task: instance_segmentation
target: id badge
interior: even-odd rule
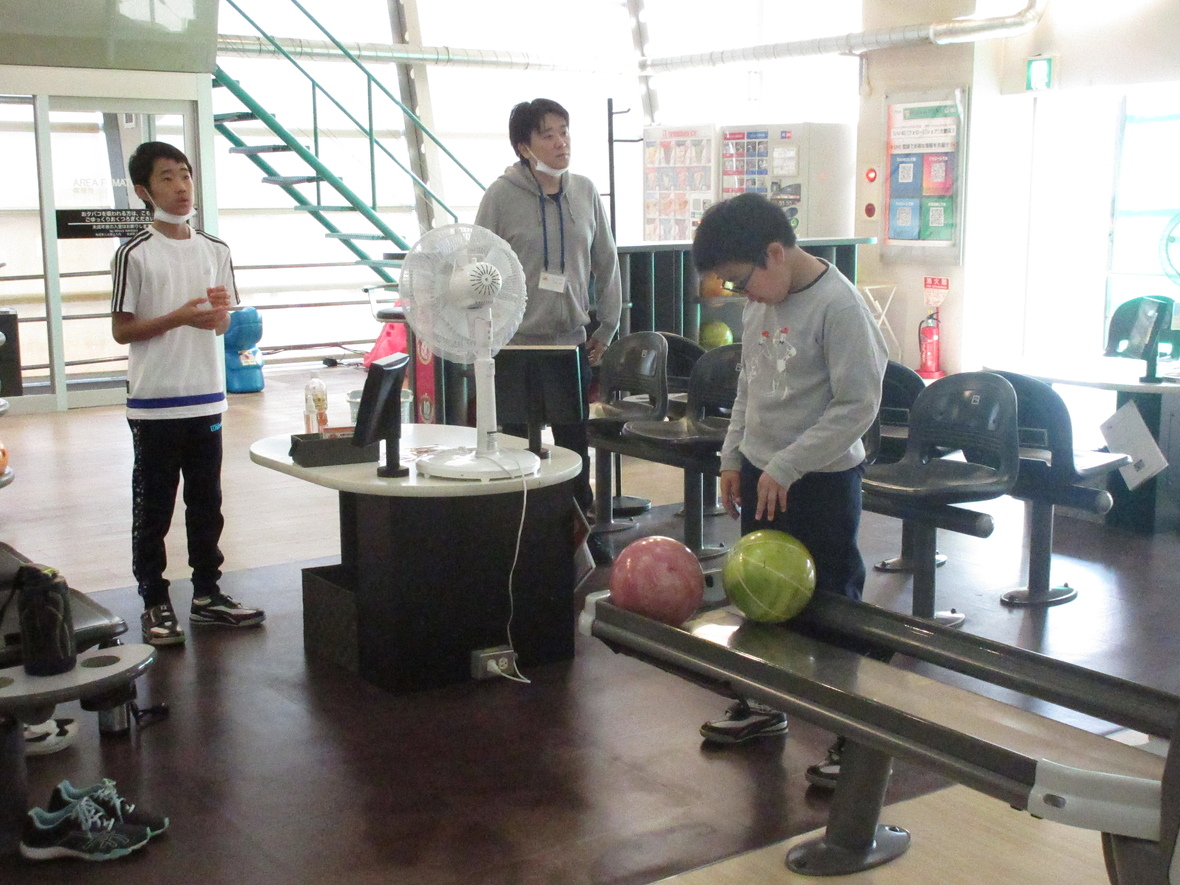
[[[548,271],[542,271],[539,282],[539,288],[545,290],[551,291],[559,293],[564,293],[566,285],[566,277],[562,274],[555,273]]]

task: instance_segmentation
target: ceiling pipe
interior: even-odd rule
[[[919,45],[942,45],[1013,36],[1033,29],[1042,16],[1049,0],[1030,0],[1022,11],[1008,16],[927,23],[806,40],[669,57],[640,59],[641,76],[681,69],[829,54],[858,54],[869,51]],[[415,46],[397,44],[359,43],[342,45],[364,63],[407,63],[546,71],[605,71],[625,72],[625,64],[614,66],[600,57],[580,63],[566,56],[560,61],[517,51]],[[331,41],[288,38],[275,38],[284,50],[297,59],[339,61],[346,58]],[[243,35],[218,35],[217,52],[246,57],[274,56],[278,52],[266,38]]]
[[[922,45],[943,45],[1014,36],[1034,28],[1044,13],[1048,0],[1030,0],[1022,11],[1008,16],[977,19],[964,19],[896,27],[829,37],[669,57],[644,59],[640,63],[641,74],[647,75],[689,68],[714,67],[722,64],[760,62],[794,57],[830,54],[856,54],[877,50]]]

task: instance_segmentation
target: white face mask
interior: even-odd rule
[[[158,221],[174,224],[182,224],[188,221],[195,212],[191,211],[187,214],[182,216],[169,213],[157,206],[154,209],[154,218]]]
[[[539,160],[530,150],[529,154],[535,165],[536,170],[556,178],[561,176],[566,169],[556,169]]]

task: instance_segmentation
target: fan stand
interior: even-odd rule
[[[540,466],[540,457],[526,449],[500,450],[498,446],[494,375],[495,367],[491,352],[491,309],[489,307],[471,320],[480,342],[486,342],[474,363],[474,372],[476,384],[476,422],[477,444],[475,449],[465,447],[446,449],[421,457],[416,461],[419,472],[438,478],[486,481],[518,478],[538,473]]]

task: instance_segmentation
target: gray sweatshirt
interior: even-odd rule
[[[488,187],[476,214],[475,224],[493,231],[509,243],[522,263],[527,283],[528,297],[525,314],[511,344],[581,344],[585,339],[590,307],[589,292],[593,276],[598,324],[592,335],[608,345],[618,329],[621,306],[621,280],[616,249],[599,194],[590,178],[568,172],[563,174],[560,200],[545,196],[529,169],[516,162]],[[565,292],[560,293],[539,287],[540,276],[545,269],[566,276]]]
[[[861,437],[871,425],[879,407],[882,379],[888,356],[883,337],[856,288],[831,265],[815,282],[776,305],[749,302],[743,311],[742,366],[731,422],[721,455],[721,469],[739,469],[740,453],[787,488],[806,473],[842,471],[856,466],[865,458]]]

